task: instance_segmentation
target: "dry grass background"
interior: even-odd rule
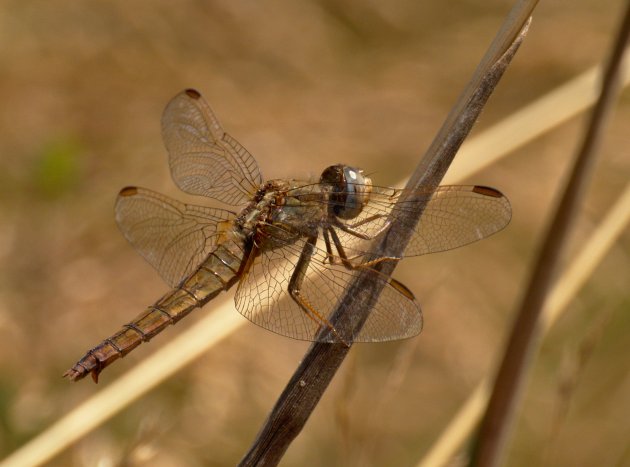
[[[111,207],[120,187],[135,183],[184,199],[171,182],[159,133],[159,119],[165,102],[184,87],[195,86],[205,95],[227,130],[255,156],[266,178],[317,176],[324,166],[341,161],[364,167],[379,184],[396,183],[412,170],[509,9],[510,2],[331,2],[93,2],[3,2],[0,6],[0,129],[0,209],[0,459],[101,388],[86,382],[71,384],[59,377],[74,360],[164,292],[166,287],[117,232]],[[470,180],[502,189],[513,201],[514,219],[506,232],[464,249],[402,262],[395,276],[414,290],[425,312],[426,327],[421,337],[401,343],[357,346],[303,432],[287,453],[285,465],[412,465],[426,451],[461,402],[495,361],[557,191],[582,130],[583,119],[578,117]],[[231,465],[240,459],[307,346],[247,325],[218,347],[53,460],[51,465]],[[628,460],[630,393],[627,347],[630,267],[628,235],[624,236],[544,344],[529,387],[508,465],[610,465]],[[604,58],[622,6],[620,1],[578,0],[541,3],[526,41],[477,125],[480,130]],[[576,251],[628,179],[628,93],[623,95],[570,250]],[[212,312],[211,304],[105,371],[100,384],[106,385],[203,314]],[[407,358],[402,374],[391,375],[392,366]]]

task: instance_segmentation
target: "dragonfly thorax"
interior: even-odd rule
[[[325,169],[320,178],[320,183],[329,186],[331,191],[329,196],[331,209],[335,216],[342,219],[352,219],[358,216],[369,201],[370,196],[372,189],[372,182],[370,178],[365,176],[362,170],[340,164],[336,164]]]
[[[303,236],[316,235],[320,223],[326,216],[320,201],[322,196],[319,190],[314,190],[314,185],[305,182],[294,180],[270,180],[257,192],[256,196],[241,212],[235,221],[235,227],[238,234],[245,238],[253,237],[256,244],[263,249],[274,249],[296,241]]]
[[[288,186],[280,180],[273,180],[268,182],[258,190],[254,198],[239,214],[235,222],[238,230],[246,236],[251,234],[255,231],[258,224],[270,221],[272,207],[277,203],[279,194],[288,189]]]

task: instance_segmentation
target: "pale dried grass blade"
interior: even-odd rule
[[[233,302],[226,300],[211,313],[190,328],[162,346],[159,350],[130,370],[121,377],[78,406],[43,432],[1,462],[0,467],[23,467],[41,465],[92,430],[97,427],[167,378],[228,336],[247,321],[233,310]]]
[[[526,144],[533,139],[563,123],[592,106],[597,98],[602,69],[598,67],[593,67],[497,123],[481,134],[472,137],[463,144],[454,162],[445,178],[445,184],[460,182],[476,172],[494,163],[506,154]],[[621,75],[622,88],[630,84],[630,47],[625,53],[623,62],[625,65]]]

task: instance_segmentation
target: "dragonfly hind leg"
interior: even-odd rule
[[[324,316],[302,295],[301,290],[309,264],[315,251],[315,246],[317,242],[317,235],[309,238],[305,244],[295,269],[289,281],[288,290],[290,296],[307,316],[321,327],[328,329],[337,339],[340,342],[349,347],[348,342],[340,336],[338,332],[329,320]]]

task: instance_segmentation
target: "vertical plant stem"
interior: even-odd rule
[[[583,141],[578,153],[567,185],[543,244],[512,330],[502,362],[497,373],[491,398],[479,432],[478,443],[470,464],[479,467],[500,465],[509,435],[513,429],[515,409],[520,399],[525,380],[526,373],[538,344],[541,330],[540,316],[547,293],[551,286],[568,234],[575,223],[576,217],[594,166],[596,153],[601,143],[603,129],[609,118],[620,87],[620,70],[624,51],[630,34],[630,7],[629,3],[617,38],[604,75],[601,93],[589,120]]]

